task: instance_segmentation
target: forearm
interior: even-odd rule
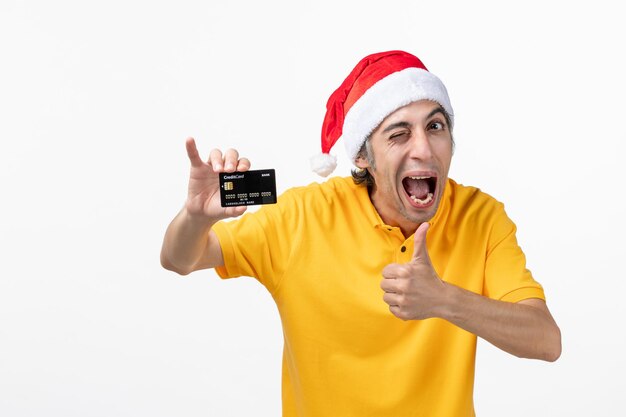
[[[223,264],[222,253],[216,235],[210,231],[215,222],[205,217],[192,216],[183,208],[170,224],[165,234],[161,252],[161,263],[164,268],[185,275],[195,270],[219,266]]]
[[[442,305],[440,316],[458,326],[486,340],[505,351],[519,357],[538,359],[553,361],[559,357],[561,350],[561,340],[560,331],[542,300],[527,300],[529,305],[521,303],[512,303],[495,300],[479,295],[450,284],[446,284],[446,301]]]

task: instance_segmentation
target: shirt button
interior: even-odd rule
[[[400,250],[404,253],[406,251],[406,247],[404,246],[402,246]]]

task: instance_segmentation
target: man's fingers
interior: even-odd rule
[[[239,154],[237,150],[231,148],[225,151],[224,156],[224,172],[233,172],[237,169],[239,158]]]
[[[246,158],[241,158],[238,163],[236,170],[239,172],[244,172],[249,170],[251,166],[251,165],[250,161]]]
[[[396,286],[396,279],[392,279],[386,278],[381,281],[381,282],[380,286],[383,291],[388,292],[395,292]]]
[[[243,158],[239,159],[239,154],[237,150],[233,149],[229,149],[224,152],[224,154],[218,149],[213,149],[210,154],[208,162],[212,167],[215,172],[233,172],[237,171],[242,172],[249,170],[251,163],[248,158]]]
[[[428,251],[426,245],[426,238],[427,232],[430,226],[428,222],[423,222],[418,228],[415,233],[414,238],[414,250],[412,260],[412,262],[421,261],[429,261]]]
[[[410,317],[403,308],[403,307],[395,305],[390,305],[389,307],[389,311],[395,316],[400,319],[405,321],[410,319]]]
[[[224,209],[224,212],[226,216],[231,217],[237,217],[241,215],[247,210],[247,206],[236,206],[232,207],[228,207]]]
[[[249,159],[245,158],[239,159],[239,154],[237,150],[230,148],[223,153],[218,149],[212,149],[206,162],[212,169],[215,173],[224,172],[233,172],[237,171],[242,172],[249,170],[251,165]],[[193,167],[201,167],[204,163],[200,157],[195,142],[194,138],[188,138],[186,142],[187,153]]]
[[[195,142],[194,138],[189,137],[186,141],[186,146],[187,154],[191,163],[192,167],[197,167],[202,166],[203,162],[199,155]]]
[[[382,276],[385,278],[392,278],[390,279],[396,278],[400,275],[404,276],[403,273],[403,269],[402,264],[388,264],[383,268],[382,272]]]
[[[214,172],[222,172],[224,168],[224,161],[222,153],[219,149],[214,149],[210,152],[208,162],[211,166]]]
[[[383,298],[384,302],[391,306],[399,306],[401,302],[401,296],[397,294],[393,293],[384,293]]]

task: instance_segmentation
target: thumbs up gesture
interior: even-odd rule
[[[417,229],[414,236],[414,252],[411,261],[406,264],[390,264],[383,269],[381,287],[384,292],[383,300],[387,303],[392,314],[403,320],[419,320],[437,316],[438,309],[442,308],[445,297],[446,284],[439,278],[431,263],[426,246],[426,235],[430,225],[424,221]]]

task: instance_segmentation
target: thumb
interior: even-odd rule
[[[426,237],[430,224],[427,222],[423,222],[417,229],[414,235],[414,250],[412,259],[410,263],[425,262],[430,262],[430,261],[426,245]]]

